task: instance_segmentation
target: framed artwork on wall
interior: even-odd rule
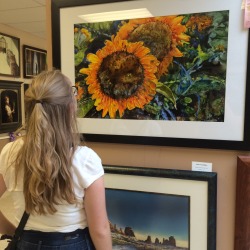
[[[225,4],[214,0],[200,4],[195,0],[185,2],[178,0],[171,0],[163,3],[159,0],[131,1],[100,0],[90,1],[64,1],[52,0],[53,66],[62,70],[78,88],[79,128],[87,140],[92,141],[118,143],[160,145],[187,147],[227,149],[250,150],[250,131],[246,128],[250,127],[250,104],[245,97],[249,95],[248,78],[248,30],[244,30],[242,22],[243,16],[237,9],[240,3],[230,0]]]
[[[250,244],[249,232],[250,222],[247,218],[250,212],[250,200],[249,196],[250,188],[250,156],[237,156],[237,171],[236,194],[236,201],[235,224],[235,234],[234,243],[235,241],[234,249],[237,250],[248,249]]]
[[[22,125],[21,98],[21,82],[0,80],[0,103],[1,107],[0,124],[0,133],[13,132],[17,129]]]
[[[42,49],[40,49],[26,45],[23,45],[23,70],[24,78],[33,78],[34,76],[47,69],[47,51]]]
[[[15,77],[20,77],[20,39],[16,37],[5,34],[0,32],[0,75]]]
[[[172,249],[195,250],[205,249],[212,250],[216,250],[216,216],[217,174],[212,172],[199,172],[179,170],[126,167],[124,166],[114,166],[104,165],[107,211],[111,228],[113,245],[113,249],[158,249],[159,246],[166,246]]]

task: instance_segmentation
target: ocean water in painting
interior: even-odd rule
[[[224,122],[228,39],[229,11],[219,11],[176,15],[93,23],[80,23],[74,25],[75,83],[78,88],[78,94],[79,118],[125,119],[150,120]]]
[[[190,230],[190,197],[186,196],[173,195],[153,193],[133,191],[112,189],[107,188],[106,191],[106,198],[107,210],[111,229],[113,245],[113,249],[152,249],[159,250],[163,249],[182,250],[189,250]]]

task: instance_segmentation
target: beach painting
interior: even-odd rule
[[[113,250],[139,250],[143,249],[154,250],[190,250],[190,197],[188,196],[154,193],[106,188],[106,198],[107,210],[111,229],[113,245]]]

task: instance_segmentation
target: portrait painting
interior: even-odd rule
[[[18,95],[17,91],[13,90],[5,90],[1,92],[1,98],[2,116],[2,123],[10,123],[17,122],[18,120],[19,107],[17,105],[17,101]]]
[[[22,117],[21,96],[21,82],[0,80],[0,133],[11,132],[13,132],[21,126],[22,122]]]
[[[0,75],[10,76],[15,77],[20,77],[20,39],[16,37],[1,33],[0,34]]]

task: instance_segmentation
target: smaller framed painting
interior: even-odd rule
[[[182,170],[166,169],[143,168],[120,166],[104,166],[105,174],[104,178],[105,182],[106,203],[108,216],[112,235],[113,249],[142,249],[203,250],[216,250],[216,214],[217,192],[217,173],[211,172],[203,172]]]
[[[20,77],[20,39],[16,37],[0,33],[0,75],[2,75],[14,77]]]
[[[41,72],[47,69],[47,51],[42,49],[40,49],[26,45],[23,45],[23,74],[24,78],[32,78]]]
[[[20,127],[22,123],[21,100],[21,82],[11,81],[6,81],[0,80],[0,111],[1,109],[0,118],[0,133],[11,132],[13,132]]]

